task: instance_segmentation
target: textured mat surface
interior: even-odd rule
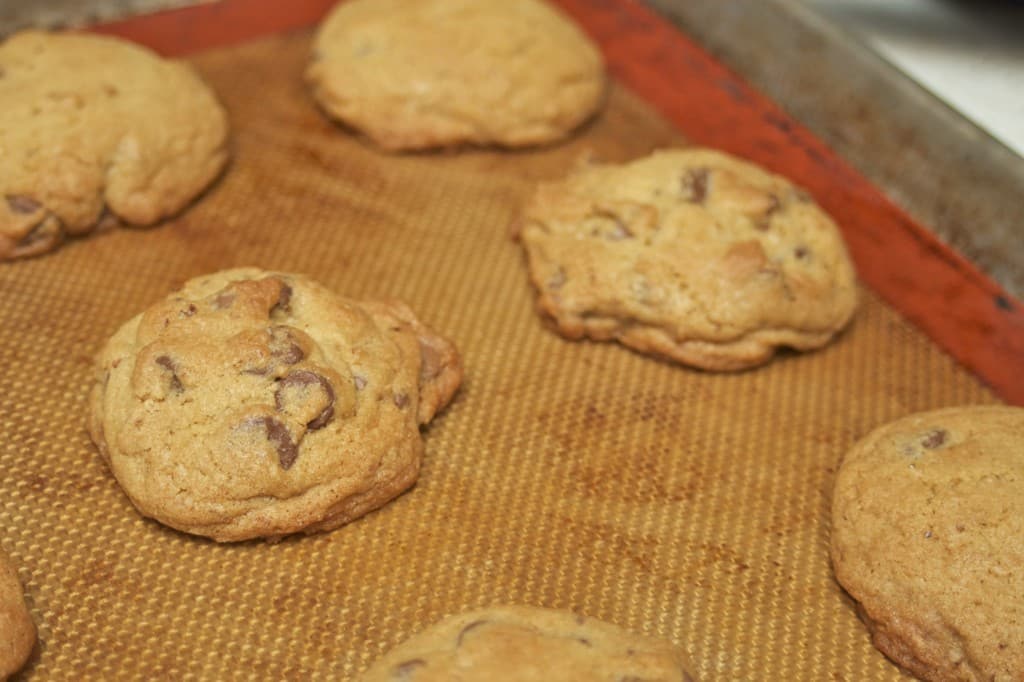
[[[851,605],[831,578],[827,554],[831,486],[838,459],[852,442],[875,426],[909,412],[955,404],[996,402],[986,389],[867,291],[854,325],[831,346],[814,354],[785,356],[761,370],[717,376],[655,362],[612,344],[570,343],[547,331],[536,316],[519,249],[507,229],[536,179],[561,176],[582,151],[621,161],[682,139],[641,101],[616,88],[602,117],[567,145],[529,152],[383,156],[321,118],[300,82],[308,35],[302,33],[206,54],[194,60],[230,110],[236,155],[229,172],[199,205],[155,230],[114,230],[42,258],[0,266],[0,512],[0,541],[18,564],[42,638],[25,679],[349,679],[395,642],[446,614],[497,603],[524,603],[570,609],[681,643],[705,679],[897,679],[900,673],[874,650]],[[403,297],[428,323],[456,340],[466,358],[467,380],[454,404],[426,430],[427,456],[416,488],[378,512],[327,535],[223,546],[172,531],[138,517],[89,442],[83,426],[92,355],[119,324],[193,275],[244,264],[302,272],[347,295]]]

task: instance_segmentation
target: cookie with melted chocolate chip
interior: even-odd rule
[[[581,165],[566,179],[541,185],[523,210],[519,237],[527,255],[529,275],[537,291],[539,308],[563,337],[617,341],[635,350],[708,370],[739,370],[767,362],[780,346],[807,351],[827,344],[851,319],[857,300],[855,273],[837,226],[805,192],[787,180],[745,161],[708,149],[664,150],[624,165]]]
[[[183,209],[219,175],[227,161],[228,118],[212,91],[188,65],[162,58],[145,48],[114,37],[82,34],[59,34],[30,30],[11,36],[0,45],[0,261],[38,255],[54,250],[68,238],[80,236],[118,224],[150,225]]]
[[[848,450],[837,474],[832,505],[831,559],[837,580],[857,602],[857,608],[877,648],[919,678],[936,681],[1024,680],[1024,408],[999,406],[975,406],[937,410],[911,415],[876,429]]]
[[[223,541],[331,530],[380,506],[414,484],[424,449],[419,429],[451,400],[463,373],[454,344],[425,327],[405,305],[398,302],[360,302],[339,297],[305,277],[250,268],[225,271],[191,280],[178,291],[126,323],[100,352],[91,400],[90,434],[113,473],[139,511],[177,529]]]
[[[5,680],[23,667],[32,652],[36,639],[36,629],[27,607],[22,586],[15,569],[5,554],[0,549],[0,680]]]
[[[496,682],[611,682],[637,681],[652,682],[691,682],[695,679],[680,649],[667,641],[631,633],[617,626],[564,611],[522,606],[504,606],[448,617],[399,645],[380,659],[360,678],[361,682],[447,682],[453,680],[486,680]]]

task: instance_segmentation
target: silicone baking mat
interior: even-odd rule
[[[878,652],[829,571],[829,496],[838,460],[852,443],[877,425],[915,410],[998,400],[978,380],[867,289],[851,328],[821,352],[783,355],[765,368],[736,374],[703,373],[649,359],[612,344],[565,341],[547,330],[536,315],[519,246],[509,238],[509,226],[536,180],[560,176],[586,150],[605,160],[626,160],[685,139],[644,101],[616,84],[603,114],[565,145],[522,152],[470,151],[455,154],[394,156],[380,154],[318,114],[300,79],[311,36],[303,31],[206,53],[193,60],[230,110],[235,156],[225,177],[192,209],[156,229],[121,229],[70,244],[46,257],[0,266],[0,427],[0,540],[19,566],[41,638],[24,679],[350,679],[389,647],[446,614],[492,604],[521,603],[566,608],[680,643],[703,679],[897,679],[899,671]],[[92,355],[119,324],[196,274],[244,264],[305,273],[346,296],[403,298],[430,324],[456,341],[465,358],[467,378],[454,404],[425,430],[427,455],[418,485],[390,505],[332,533],[280,542],[221,545],[167,529],[136,514],[93,448],[83,428]]]

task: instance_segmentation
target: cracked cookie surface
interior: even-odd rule
[[[14,567],[6,555],[0,549],[0,680],[4,680],[22,667],[30,656],[36,640],[36,630],[25,601],[23,589]]]
[[[526,682],[619,682],[627,680],[650,682],[691,682],[695,679],[680,649],[667,641],[631,633],[617,626],[565,611],[523,606],[504,606],[448,617],[400,644],[381,658],[360,678],[361,682],[428,682],[484,680]]]
[[[944,409],[912,415],[878,428],[852,447],[841,464],[835,484],[832,512],[831,556],[836,578],[854,599],[878,649],[923,680],[1024,680],[1024,409],[998,406]]]
[[[664,150],[624,165],[580,165],[566,180],[542,184],[523,210],[519,238],[526,251],[530,277],[537,291],[539,307],[564,337],[615,340],[636,350],[708,370],[738,370],[767,362],[781,345],[804,351],[822,346],[849,322],[856,306],[856,275],[837,227],[808,194],[785,179],[724,153],[703,149]]]
[[[471,144],[516,147],[545,143],[561,139],[591,116],[600,107],[605,91],[604,61],[596,47],[569,19],[539,0],[510,0],[501,3],[476,0],[352,0],[339,4],[318,30],[306,77],[320,106],[331,116],[364,133],[378,145],[389,150],[412,150]]]
[[[461,361],[453,344],[424,326],[406,305],[396,301],[360,302],[339,297],[303,276],[244,268],[195,278],[174,294],[127,322],[110,340],[97,358],[97,379],[91,395],[90,433],[113,473],[139,511],[177,529],[225,541],[330,530],[385,504],[415,482],[424,448],[419,429],[451,400],[462,378]]]
[[[163,59],[143,47],[111,37],[24,31],[0,43],[0,209],[0,261],[42,254],[58,247],[64,240],[117,224],[150,225],[182,209],[215,179],[227,161],[227,118],[213,94],[189,66]]]

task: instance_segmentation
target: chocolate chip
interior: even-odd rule
[[[770,204],[766,210],[755,222],[755,228],[761,231],[766,231],[770,229],[772,217],[780,208],[781,204],[777,196],[771,194],[769,197]]]
[[[29,197],[21,195],[6,195],[5,198],[9,208],[12,212],[19,214],[31,214],[38,210],[41,206],[39,202]]]
[[[162,355],[155,359],[156,364],[160,365],[171,372],[171,387],[176,392],[182,392],[184,388],[177,373],[177,364],[168,355]]]
[[[26,234],[18,240],[17,245],[18,249],[26,249],[42,242],[46,242],[55,238],[54,224],[55,218],[52,216],[39,223]]]
[[[280,411],[284,410],[288,401],[286,395],[287,389],[296,388],[300,389],[316,385],[320,386],[326,394],[328,399],[328,405],[313,419],[307,423],[307,429],[312,430],[317,430],[327,425],[333,417],[334,411],[335,394],[332,386],[326,378],[314,372],[307,370],[293,370],[278,382],[278,386],[275,392],[275,406]]]
[[[402,393],[400,394],[395,394],[393,398],[393,402],[399,409],[403,409],[407,406],[409,402],[409,398],[407,394]]]
[[[279,362],[291,365],[296,363],[305,358],[305,352],[295,341],[293,336],[287,327],[280,326],[270,327],[269,333],[271,340],[269,345],[272,357]]]
[[[922,446],[927,449],[937,449],[947,442],[949,433],[943,429],[935,429],[924,435],[920,442]]]
[[[618,241],[626,239],[630,239],[634,237],[634,233],[629,229],[625,222],[621,220],[618,216],[610,215],[615,224],[613,231],[606,237],[612,241]]]
[[[413,659],[399,664],[393,668],[391,675],[394,682],[403,682],[411,679],[416,670],[425,666],[428,664],[422,659]]]
[[[482,619],[471,622],[465,626],[460,632],[457,638],[456,646],[459,647],[462,645],[464,637],[473,630],[488,623],[489,621]]]
[[[706,168],[698,168],[694,169],[690,169],[683,177],[681,181],[683,194],[685,200],[693,203],[702,204],[705,202],[708,190],[709,170]]]
[[[428,341],[421,338],[419,342],[420,357],[421,361],[420,376],[420,381],[430,381],[440,374],[442,367],[442,355],[440,350]]]
[[[104,207],[96,224],[96,230],[99,231],[110,229],[118,225],[118,217],[106,207]]]
[[[288,283],[281,282],[281,290],[278,301],[273,307],[271,313],[275,310],[281,310],[286,312],[290,312],[290,303],[293,293],[292,287]]]
[[[284,423],[271,416],[266,416],[261,420],[266,430],[268,439],[277,451],[281,468],[287,471],[297,459],[299,453],[297,444],[292,440],[291,435]]]
[[[811,194],[805,190],[801,188],[795,188],[792,190],[792,194],[795,200],[801,203],[809,203],[813,202],[813,198]]]
[[[563,287],[567,280],[566,272],[560,266],[551,277],[546,281],[547,288],[553,291],[557,291]]]
[[[268,347],[270,354],[270,362],[266,365],[244,369],[243,373],[263,376],[269,374],[278,375],[282,365],[288,366],[296,364],[305,358],[306,354],[302,347],[297,343],[289,327],[285,326],[268,327],[267,332],[269,336]]]
[[[214,300],[214,306],[218,309],[225,309],[232,306],[236,298],[236,293],[233,291],[223,291],[218,293]]]

